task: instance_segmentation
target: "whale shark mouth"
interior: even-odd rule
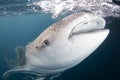
[[[105,21],[102,19],[97,19],[99,20],[96,19],[94,20],[92,20],[88,22],[82,21],[75,25],[72,29],[69,35],[69,39],[74,36],[77,35],[90,33],[99,32],[107,29],[104,29],[105,25]]]

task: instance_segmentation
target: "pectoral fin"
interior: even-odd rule
[[[19,65],[25,65],[26,63],[25,50],[25,48],[21,46],[17,46],[15,49],[17,57],[17,61]]]
[[[7,54],[7,48],[5,48],[4,55],[5,60],[11,69],[12,68],[18,66],[20,66],[21,64],[21,66],[26,64],[25,50],[24,47],[20,46],[17,46],[15,49],[17,57],[17,59],[16,60],[10,59],[9,58]]]

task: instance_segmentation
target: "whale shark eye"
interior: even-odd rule
[[[50,46],[50,42],[48,40],[44,40],[44,44],[48,46]]]

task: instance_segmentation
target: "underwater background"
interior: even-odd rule
[[[64,14],[58,14],[61,12],[53,12],[52,14],[52,11],[57,9],[53,9],[50,5],[51,9],[53,10],[50,10],[46,9],[48,7],[44,8],[41,5],[41,8],[34,4],[33,3],[37,1],[37,2],[42,0],[0,0],[0,80],[3,80],[2,77],[2,76],[9,68],[7,63],[4,57],[6,52],[9,57],[9,59],[16,59],[15,47],[20,46],[21,46],[25,47],[28,43],[32,41],[43,31],[52,24],[59,20],[65,16],[69,14],[74,12],[74,11],[70,11],[67,7],[66,11],[68,11],[63,13]],[[59,77],[52,79],[53,80],[120,80],[120,15],[120,6],[119,9],[117,8],[114,10],[109,12],[103,12],[102,16],[105,17],[106,22],[106,28],[110,29],[110,33],[107,38],[99,48],[95,51],[87,58],[78,65],[62,73]],[[37,77],[36,75],[20,74],[19,73],[10,76],[4,80],[38,80],[35,78]],[[75,10],[75,13],[76,11],[80,12],[81,6],[79,9]],[[96,8],[93,13],[97,13],[97,12]],[[101,8],[100,9],[104,11],[101,6]],[[110,0],[106,0],[104,1],[108,1]],[[114,6],[118,6],[120,5],[116,5]],[[82,8],[82,12],[84,11]],[[47,78],[44,80],[48,80]],[[86,2],[88,1],[86,0],[85,0]],[[119,12],[114,12],[117,11]],[[61,1],[63,0],[59,0]],[[32,6],[31,4],[32,2]]]

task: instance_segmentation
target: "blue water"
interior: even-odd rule
[[[107,19],[107,23],[106,28],[110,29],[110,33],[109,35],[102,45],[91,55],[81,63],[73,68],[66,71],[62,73],[63,74],[59,77],[54,79],[55,80],[120,80],[120,18],[110,17],[108,18]],[[15,47],[20,45],[24,47],[30,42],[34,40],[42,31],[52,24],[57,21],[57,19],[53,19],[51,18],[51,14],[39,14],[35,13],[36,14],[13,15],[3,16],[0,16],[0,80],[2,80],[2,76],[4,72],[8,70],[9,68],[4,58],[4,54],[6,51],[10,59],[11,58],[15,59],[16,55],[15,54]],[[8,79],[5,80],[32,80],[30,76],[28,79],[21,79],[27,75],[20,74],[16,74],[16,77],[14,74],[14,77],[11,77]]]
[[[52,16],[49,14],[31,14],[29,15],[13,16],[0,16],[0,76],[2,76],[2,75],[8,68],[8,67],[4,59],[4,52],[7,52],[9,57],[15,59],[16,55],[15,54],[15,47],[20,45],[24,47],[30,42],[34,40],[41,32],[54,22],[56,21],[50,17]]]

